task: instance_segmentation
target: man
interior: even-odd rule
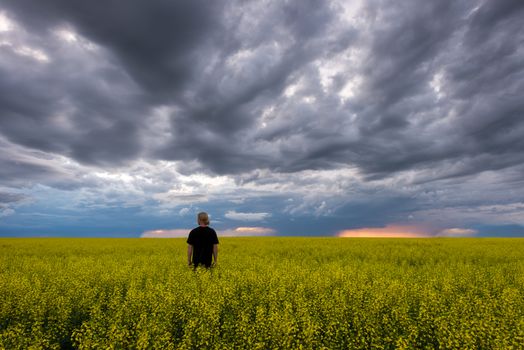
[[[190,232],[187,240],[188,246],[187,256],[188,258],[188,265],[196,267],[202,265],[209,269],[212,265],[212,256],[214,261],[213,265],[217,265],[218,247],[218,238],[215,230],[208,226],[210,223],[208,213],[202,212],[197,214],[197,221],[199,226]]]

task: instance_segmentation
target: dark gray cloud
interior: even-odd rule
[[[122,166],[138,159],[180,161],[192,169],[215,174],[241,174],[263,168],[282,173],[352,167],[371,180],[383,179],[402,171],[419,171],[418,183],[477,174],[484,171],[507,169],[524,162],[524,104],[520,93],[524,90],[523,9],[522,1],[442,1],[429,3],[407,0],[393,5],[384,1],[366,2],[356,13],[348,13],[343,3],[320,1],[269,2],[195,1],[110,2],[106,4],[59,0],[50,1],[2,0],[0,10],[16,24],[15,29],[1,32],[0,85],[0,132],[9,142],[32,149],[65,156],[81,163],[106,168]],[[3,159],[3,179],[36,175],[51,172],[43,163],[38,165]],[[79,37],[74,43],[64,42],[56,33],[63,28]],[[27,47],[47,54],[47,61],[36,62]]]
[[[15,203],[20,202],[26,199],[26,196],[22,194],[17,193],[1,192],[0,193],[0,203]]]
[[[422,168],[445,167],[454,162],[464,163],[463,171],[456,172],[457,176],[481,171],[498,169],[521,163],[521,142],[507,134],[509,129],[522,136],[522,109],[524,105],[518,98],[516,92],[523,82],[521,60],[522,54],[512,50],[499,51],[499,45],[517,46],[524,32],[511,25],[503,26],[492,32],[484,41],[472,46],[468,41],[468,37],[475,29],[478,16],[498,10],[490,1],[470,15],[471,8],[457,8],[456,2],[449,6],[440,1],[437,5],[413,6],[423,12],[410,11],[404,17],[399,13],[392,17],[394,21],[380,24],[384,27],[375,38],[370,60],[368,85],[358,102],[365,107],[359,115],[359,127],[364,137],[356,147],[363,145],[368,156],[356,159],[365,172],[381,177],[395,171]],[[441,81],[441,96],[436,97],[430,90],[430,82],[439,74]],[[458,75],[453,72],[467,68],[469,75]],[[493,41],[489,36],[498,38]]]
[[[201,41],[209,40],[209,27],[214,22],[215,6],[193,2],[156,1],[150,4],[115,2],[102,6],[80,2],[56,1],[45,4],[33,1],[5,2],[1,6],[20,28],[4,34],[9,45],[4,47],[5,55],[0,68],[2,76],[0,80],[1,131],[9,140],[32,148],[63,154],[81,162],[109,166],[122,164],[139,156],[144,148],[140,132],[144,129],[152,107],[170,98],[176,100],[192,75],[197,47]],[[87,45],[97,45],[92,51],[68,46],[55,35],[62,27],[87,39]],[[30,58],[20,58],[20,47],[37,47],[49,56],[48,62],[32,63]]]
[[[114,1],[102,5],[77,1],[54,0],[46,3],[31,0],[13,1],[5,0],[2,4],[33,33],[45,33],[59,25],[70,25],[79,33],[96,43],[109,49],[126,71],[152,94],[171,95],[186,84],[191,77],[191,68],[196,53],[194,49],[215,34],[211,29],[215,29],[220,24],[214,19],[221,16],[217,3],[210,4],[203,1],[176,1],[158,0],[147,3],[120,1]]]
[[[517,24],[522,15],[515,3],[445,2],[420,5],[407,1],[394,8],[375,2],[368,5],[367,35],[357,44],[369,48],[363,63],[356,71],[365,77],[359,92],[350,102],[343,106],[332,104],[327,108],[316,111],[317,118],[329,119],[338,112],[339,116],[330,121],[339,127],[346,120],[350,118],[352,125],[327,132],[328,141],[320,142],[309,134],[316,136],[318,129],[328,131],[315,123],[303,125],[304,118],[298,118],[294,126],[288,123],[281,129],[306,128],[303,134],[308,145],[322,146],[321,152],[306,152],[306,157],[298,160],[313,164],[319,160],[354,164],[372,178],[386,177],[393,172],[407,170],[446,167],[454,163],[464,164],[462,171],[456,171],[457,176],[504,168],[522,163],[523,103],[518,94],[523,84],[522,50],[518,44],[524,39],[524,30]],[[483,36],[484,41],[472,43],[477,34]],[[515,5],[513,11],[508,11],[509,5]],[[283,132],[282,137],[288,137],[290,132]]]
[[[325,40],[332,26],[331,22],[336,23],[335,9],[325,2],[312,1],[292,4],[272,4],[265,9],[255,2],[254,9],[248,7],[237,16],[238,22],[232,32],[224,32],[225,36],[233,37],[237,45],[216,48],[216,57],[196,81],[190,97],[185,99],[181,110],[171,116],[172,139],[155,153],[158,157],[173,160],[199,160],[205,168],[220,174],[236,173],[262,167],[274,167],[280,160],[277,155],[263,146],[255,144],[260,118],[265,108],[280,99],[285,87],[299,76],[311,61],[342,49],[343,45],[334,45],[333,40]],[[343,35],[339,44],[346,44],[352,38],[352,28],[338,32]],[[313,4],[317,11],[307,11]]]
[[[0,191],[0,218],[11,215],[15,212],[13,208],[29,200],[29,198],[25,195],[20,193],[16,193],[6,192]]]
[[[52,152],[75,158],[82,162],[98,164],[107,163],[120,163],[137,155],[141,148],[137,132],[143,122],[139,117],[139,113],[145,113],[148,107],[140,103],[140,95],[133,87],[123,86],[131,82],[118,67],[91,64],[89,60],[96,59],[96,55],[85,55],[75,52],[66,52],[53,37],[44,37],[40,39],[49,39],[48,51],[62,53],[50,62],[34,62],[28,57],[17,57],[17,53],[6,49],[6,54],[0,67],[1,111],[0,130],[4,136],[12,142],[41,151]],[[21,45],[15,41],[24,41],[25,36],[15,37],[13,46]]]

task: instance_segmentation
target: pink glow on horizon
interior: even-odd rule
[[[164,230],[160,229],[158,230],[152,230],[142,233],[141,238],[170,238],[183,237],[187,237],[190,230],[191,229],[168,229]]]
[[[433,237],[426,227],[419,226],[387,225],[386,227],[372,228],[364,228],[343,230],[338,232],[335,236],[342,237],[352,237],[356,238],[360,237],[365,238],[422,238]]]
[[[274,229],[266,227],[238,227],[230,229],[217,230],[218,237],[238,237],[261,236],[272,236],[276,233]],[[143,238],[181,238],[187,237],[191,229],[160,229],[156,230],[152,230],[143,232],[140,237]]]

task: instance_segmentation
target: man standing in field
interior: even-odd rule
[[[208,226],[210,223],[208,214],[205,212],[200,212],[197,216],[198,227],[194,229],[190,232],[187,240],[188,246],[187,256],[189,266],[193,265],[195,268],[202,265],[209,269],[212,265],[212,257],[213,259],[213,266],[217,264],[218,248],[218,238],[215,230]]]

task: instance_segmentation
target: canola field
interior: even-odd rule
[[[0,239],[0,349],[356,349],[524,349],[524,239],[377,239],[264,237],[260,238],[220,238],[219,265],[210,271],[202,270],[193,271],[186,266],[186,239]]]

